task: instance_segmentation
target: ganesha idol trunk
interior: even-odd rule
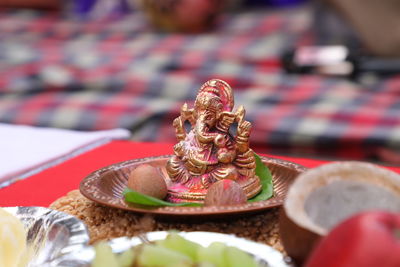
[[[192,202],[203,203],[209,189],[214,183],[226,179],[232,180],[239,184],[248,199],[258,194],[261,190],[260,178],[254,173],[256,165],[254,153],[249,147],[249,140],[252,124],[244,119],[245,109],[241,106],[233,113],[234,101],[232,88],[224,81],[214,79],[205,83],[200,89],[195,101],[193,108],[188,108],[187,104],[182,105],[180,116],[173,121],[178,142],[174,147],[174,154],[167,163],[166,168],[169,177],[168,186],[168,201],[177,203],[182,202]],[[233,124],[237,125],[236,134],[232,135],[230,131]],[[186,122],[190,122],[191,128],[188,132],[184,126]]]

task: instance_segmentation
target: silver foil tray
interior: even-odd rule
[[[27,244],[29,252],[29,262],[28,267],[58,266],[52,264],[57,262],[57,259],[63,258],[67,255],[74,255],[88,247],[89,235],[86,227],[82,221],[72,216],[62,212],[41,207],[5,207],[4,209],[19,218],[24,225],[27,231]]]

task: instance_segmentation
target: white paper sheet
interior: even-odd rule
[[[32,127],[32,126],[4,124],[0,123],[0,188],[8,185],[17,180],[25,178],[42,170],[60,163],[68,159],[95,147],[108,142],[114,139],[124,139],[129,138],[130,132],[125,129],[117,129],[87,132],[83,131],[76,131],[52,128]]]

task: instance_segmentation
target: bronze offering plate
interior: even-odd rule
[[[171,155],[145,158],[131,160],[118,163],[102,168],[92,173],[83,179],[80,185],[80,191],[84,196],[93,201],[106,206],[142,213],[153,214],[159,216],[193,216],[222,217],[228,215],[234,215],[257,212],[282,205],[289,186],[298,175],[307,169],[299,164],[283,160],[265,157],[261,157],[262,161],[270,170],[273,178],[274,188],[274,196],[268,200],[248,203],[240,205],[222,206],[194,207],[149,207],[138,205],[129,204],[124,201],[123,194],[123,190],[126,188],[129,174],[138,165],[146,163],[158,168],[168,177],[165,169],[166,163]]]

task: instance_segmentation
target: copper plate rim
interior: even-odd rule
[[[143,207],[128,205],[123,199],[122,194],[118,197],[103,193],[98,185],[101,177],[101,174],[111,170],[119,169],[132,164],[145,163],[150,163],[156,160],[166,160],[172,156],[170,155],[162,155],[164,156],[149,157],[136,159],[125,161],[107,166],[93,172],[87,176],[81,181],[79,189],[82,195],[95,202],[103,205],[115,208],[147,214],[183,216],[224,215],[246,213],[256,212],[282,205],[290,183],[292,181],[285,181],[284,188],[279,189],[284,191],[278,196],[274,196],[267,200],[255,202],[250,202],[240,205],[220,206],[198,207]],[[294,170],[300,173],[304,172],[307,168],[299,164],[289,161],[261,156],[263,163],[270,163]]]

